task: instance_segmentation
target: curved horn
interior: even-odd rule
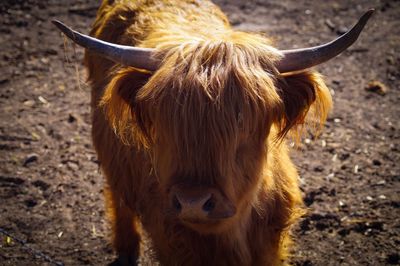
[[[57,20],[52,20],[53,24],[59,29],[68,37],[73,41],[79,45],[102,56],[115,62],[134,67],[148,70],[153,71],[158,69],[159,62],[153,57],[154,49],[148,48],[142,48],[115,44],[107,42],[85,35],[73,30],[61,22]]]
[[[277,64],[276,66],[279,72],[283,73],[302,70],[320,64],[329,60],[338,55],[350,46],[355,42],[369,19],[373,13],[375,9],[371,9],[366,12],[359,20],[355,26],[350,30],[338,38],[328,43],[318,46],[307,48],[288,50],[281,50],[283,57]]]

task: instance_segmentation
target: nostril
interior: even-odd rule
[[[181,204],[176,196],[174,196],[172,200],[172,202],[173,208],[177,211],[181,211],[182,207]]]
[[[202,209],[206,212],[208,212],[212,211],[215,207],[215,202],[213,198],[211,198],[207,200],[203,205]]]

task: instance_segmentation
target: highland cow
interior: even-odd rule
[[[152,241],[156,258],[164,265],[279,265],[284,263],[290,243],[290,228],[304,212],[297,172],[289,157],[285,136],[289,133],[295,133],[309,122],[317,124],[317,128],[324,122],[331,107],[331,96],[320,74],[308,68],[326,61],[341,53],[356,40],[373,11],[368,11],[348,33],[325,45],[297,50],[279,50],[273,47],[269,39],[259,34],[242,32],[232,28],[222,11],[209,1],[183,0],[136,1],[120,0],[103,0],[89,37],[74,31],[57,21],[53,21],[68,37],[87,49],[85,61],[92,90],[93,125],[92,130],[94,145],[106,179],[106,200],[113,227],[113,244],[119,256],[118,263],[126,265],[135,264],[140,254],[140,243],[143,227]]]

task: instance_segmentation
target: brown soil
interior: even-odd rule
[[[291,48],[318,44],[332,39],[352,25],[364,11],[374,6],[377,11],[358,42],[341,56],[318,68],[324,75],[334,95],[335,106],[322,135],[317,139],[310,137],[292,155],[300,171],[305,202],[309,208],[309,214],[297,227],[294,233],[298,245],[292,260],[295,265],[384,265],[400,263],[399,197],[400,165],[400,119],[400,2],[387,0],[331,1],[286,0],[263,1],[217,0],[217,4],[227,13],[233,25],[240,29],[263,32],[275,37],[278,48]],[[0,236],[0,265],[46,265],[56,261],[69,265],[104,265],[116,258],[108,239],[109,230],[104,214],[102,190],[103,181],[90,138],[89,88],[85,83],[85,72],[82,64],[83,50],[69,44],[65,51],[62,36],[49,21],[56,18],[87,34],[98,6],[98,1],[2,0],[0,6]],[[384,85],[385,91],[365,89],[372,80]],[[26,243],[21,245],[15,237]]]

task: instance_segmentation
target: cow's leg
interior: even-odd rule
[[[113,193],[111,189],[105,188],[107,212],[111,221],[113,232],[113,245],[118,255],[118,259],[109,265],[136,265],[136,262],[139,256],[139,252],[140,236],[138,231],[136,217],[134,213],[124,202],[118,195],[118,193]]]

